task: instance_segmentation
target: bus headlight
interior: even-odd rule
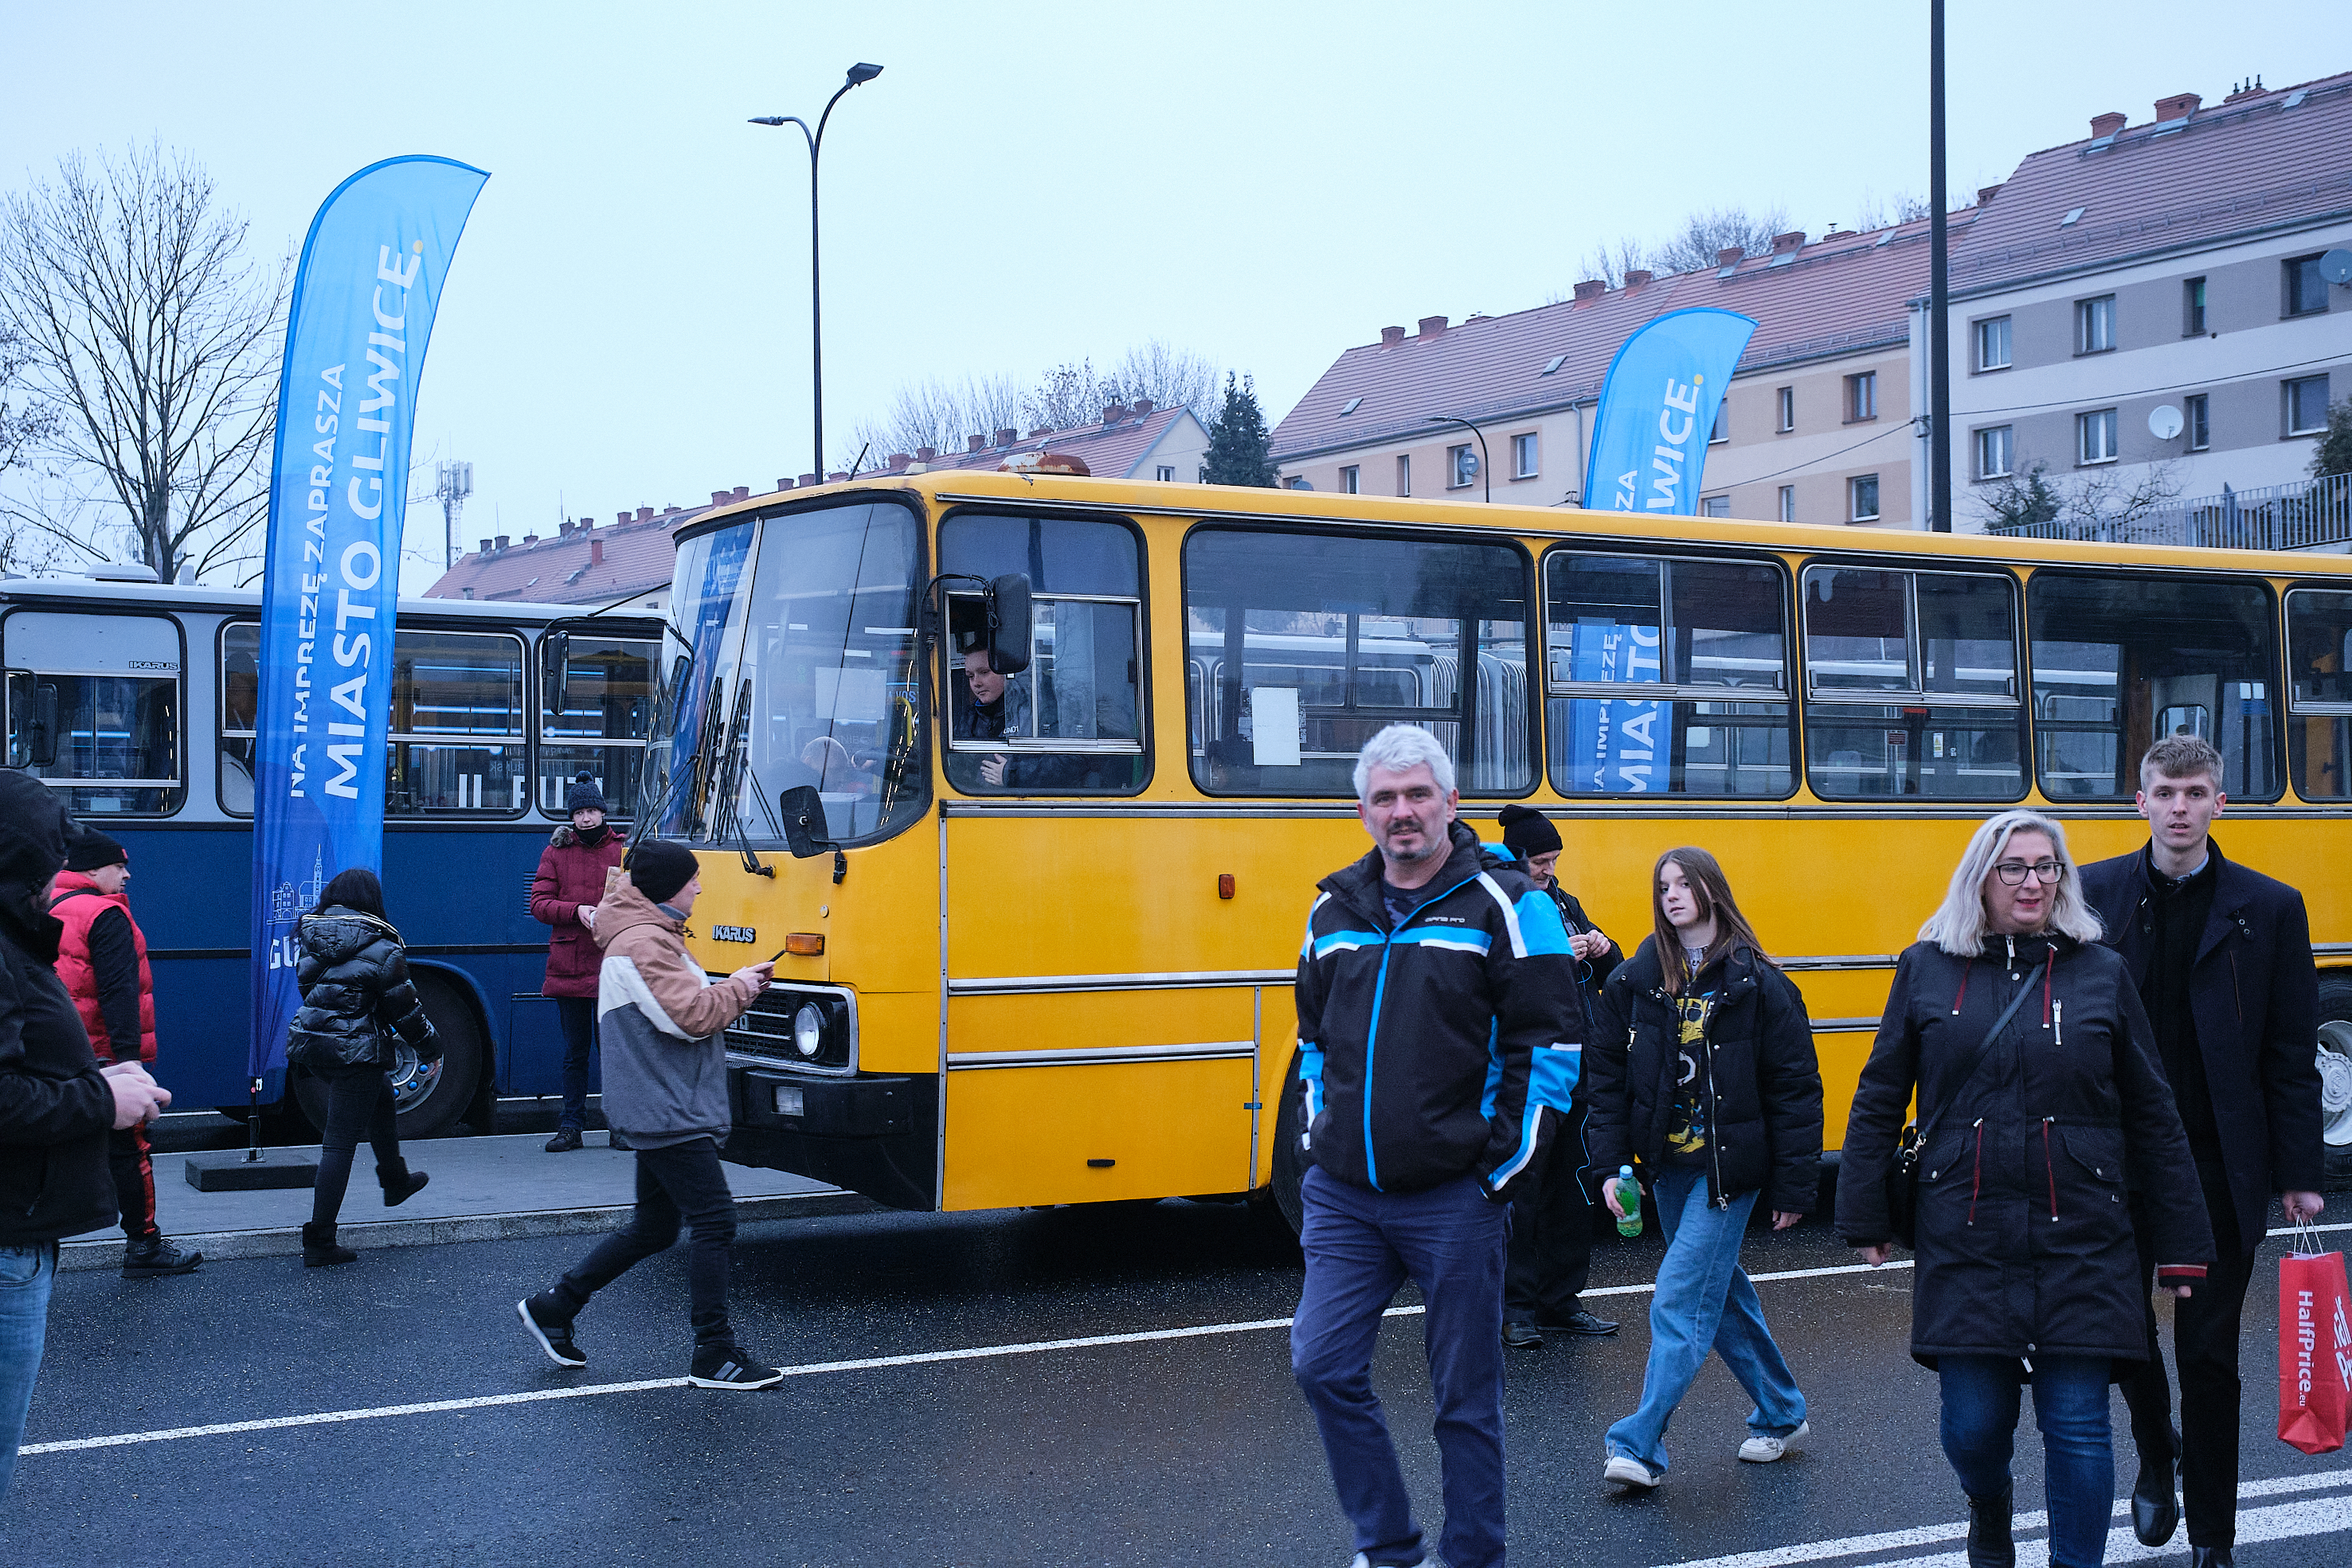
[[[794,1015],[793,1031],[795,1049],[804,1058],[814,1058],[823,1044],[824,1021],[823,1013],[814,1002],[802,1004]]]

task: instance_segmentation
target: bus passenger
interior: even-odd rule
[[[66,865],[49,888],[49,912],[61,922],[57,970],[70,993],[100,1062],[153,1063],[157,1051],[152,978],[144,937],[128,906],[128,853],[116,839],[85,826],[68,844]],[[183,1251],[161,1234],[156,1217],[152,1166],[143,1123],[112,1133],[109,1154],[126,1246],[121,1272],[124,1278],[167,1277],[193,1272],[204,1261],[201,1251]]]
[[[558,1128],[544,1146],[546,1152],[566,1152],[582,1147],[591,1076],[591,1049],[595,1038],[595,1000],[601,956],[591,936],[607,872],[620,863],[626,842],[606,824],[606,800],[592,777],[583,770],[568,788],[564,800],[571,825],[555,829],[540,858],[529,904],[533,918],[552,928],[541,995],[554,998],[564,1045],[562,1106]],[[616,1132],[611,1135],[611,1147],[626,1149],[625,1140]]]
[[[1885,1186],[1916,1090],[1919,1120],[1911,1355],[1939,1375],[1942,1446],[1969,1500],[1968,1562],[2013,1564],[2011,1458],[2023,1385],[2030,1382],[2042,1442],[2053,1568],[2088,1568],[2104,1562],[2113,1503],[2109,1385],[2132,1375],[2150,1353],[2128,1192],[2144,1194],[2158,1234],[2158,1281],[2186,1299],[2214,1253],[2195,1164],[2125,959],[2097,943],[2101,921],[2084,898],[2059,823],[2031,810],[2011,810],[1980,823],[1955,870],[1945,899],[1900,960],[1880,1029],[1855,1094],[1840,1169],[1837,1229],[1874,1266],[1886,1261],[1895,1232]]]
[[[1514,1201],[1506,1286],[1504,1343],[1511,1348],[1538,1348],[1545,1330],[1581,1336],[1602,1336],[1616,1333],[1619,1324],[1583,1309],[1579,1299],[1589,1277],[1594,1208],[1585,1137],[1586,1097],[1581,1092],[1521,1197]],[[1498,817],[1504,838],[1523,873],[1552,899],[1564,923],[1577,967],[1579,1003],[1587,1011],[1622,956],[1560,883],[1555,871],[1564,845],[1555,826],[1537,809],[1513,803],[1503,807]]]
[[[992,670],[990,653],[984,646],[974,646],[961,654],[969,700],[957,704],[953,727],[953,738],[963,741],[994,739],[1030,734],[1031,700],[1025,674],[1008,676]],[[982,758],[979,767],[980,781],[993,788],[1006,785],[1013,760],[1003,753],[991,753]]]
[[[1305,1282],[1291,1336],[1294,1373],[1314,1414],[1361,1564],[1419,1565],[1429,1559],[1369,1371],[1384,1309],[1406,1277],[1421,1285],[1446,1511],[1441,1552],[1452,1568],[1492,1568],[1505,1560],[1501,1328],[1507,1202],[1523,1185],[1571,1101],[1582,1038],[1568,938],[1551,899],[1492,855],[1456,818],[1454,762],[1427,730],[1393,724],[1372,737],[1354,767],[1360,813],[1376,849],[1319,883],[1297,971],[1301,1065]]]
[[[1775,1230],[1791,1227],[1816,1204],[1823,1091],[1803,997],[1771,960],[1738,907],[1719,863],[1706,851],[1684,846],[1661,855],[1653,874],[1654,932],[1606,982],[1591,1062],[1591,1157],[1602,1169],[1641,1166],[1666,1247],[1651,1306],[1652,1342],[1639,1407],[1607,1432],[1604,1479],[1626,1488],[1656,1488],[1669,1469],[1664,1432],[1711,1350],[1720,1355],[1755,1403],[1738,1458],[1755,1464],[1777,1461],[1809,1435],[1806,1401],[1766,1323],[1758,1294],[1738,1260],[1747,1220],[1760,1197],[1768,1200]],[[1625,1215],[1619,1176],[1601,1184],[1610,1211]]]
[[[301,1228],[305,1267],[333,1266],[356,1260],[357,1253],[336,1243],[336,1229],[357,1144],[363,1134],[372,1145],[385,1207],[398,1206],[427,1184],[426,1173],[410,1171],[399,1148],[390,1075],[395,1034],[425,1063],[438,1059],[442,1049],[409,975],[401,934],[386,920],[380,880],[372,870],[358,866],[340,872],[323,889],[318,907],[297,920],[297,978],[302,1000],[289,1029],[288,1061],[322,1080],[330,1094],[315,1186],[312,1219]]]

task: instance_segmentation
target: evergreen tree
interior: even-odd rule
[[[2347,398],[2331,407],[2326,430],[2317,443],[2310,471],[2315,476],[2352,473],[2352,398]]]
[[[1270,433],[1255,393],[1253,379],[1239,381],[1229,371],[1221,411],[1209,425],[1205,476],[1208,483],[1264,487],[1276,487],[1276,470],[1270,457]]]
[[[1985,513],[1988,530],[1997,532],[2056,520],[2064,500],[2046,479],[2047,464],[2037,460],[2012,475],[1986,486],[1978,499]]]

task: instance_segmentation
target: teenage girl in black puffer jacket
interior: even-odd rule
[[[287,1059],[324,1082],[330,1095],[310,1222],[303,1227],[304,1262],[310,1267],[355,1261],[357,1254],[336,1244],[336,1226],[358,1141],[363,1132],[374,1150],[386,1207],[398,1205],[427,1184],[426,1174],[409,1170],[399,1148],[390,1075],[395,1035],[426,1062],[438,1059],[441,1049],[407,969],[401,935],[384,917],[381,883],[373,872],[355,867],[340,873],[324,889],[319,906],[297,922],[297,977],[303,1002],[291,1023]]]

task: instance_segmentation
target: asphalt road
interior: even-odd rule
[[[447,1401],[457,1407],[26,1453],[0,1515],[0,1561],[35,1564],[335,1561],[339,1563],[1344,1564],[1350,1550],[1278,1327],[1169,1333],[1286,1318],[1298,1289],[1297,1255],[1240,1209],[1172,1203],[1147,1208],[818,1218],[747,1228],[736,1254],[737,1328],[753,1352],[806,1372],[758,1395],[666,1386],[545,1396],[682,1376],[688,1351],[681,1251],[648,1262],[605,1292],[579,1322],[589,1367],[569,1374],[544,1361],[513,1317],[516,1297],[548,1282],[585,1243],[566,1239],[383,1250],[344,1269],[305,1271],[292,1257],[213,1264],[194,1279],[131,1282],[98,1271],[61,1280],[27,1445]],[[1812,1403],[1813,1441],[1770,1468],[1737,1462],[1746,1401],[1712,1362],[1673,1430],[1674,1474],[1657,1494],[1618,1499],[1599,1482],[1601,1432],[1637,1396],[1655,1243],[1604,1248],[1589,1303],[1627,1322],[1620,1336],[1515,1355],[1507,1396],[1512,1557],[1518,1564],[1859,1563],[1956,1563],[1964,1504],[1936,1446],[1933,1379],[1906,1358],[1908,1271],[1841,1272],[1762,1282],[1768,1312]],[[2247,1458],[2247,1568],[2340,1568],[2352,1558],[2352,1460],[2303,1457],[2272,1437],[2272,1313],[2258,1303],[2248,1337]],[[1439,1486],[1416,1315],[1391,1318],[1375,1373],[1432,1530]],[[1844,1270],[1853,1260],[1822,1227],[1749,1238],[1751,1272]],[[2039,1464],[2029,1420],[2018,1471],[2021,1510],[2040,1505]],[[1048,1342],[1109,1335],[1117,1342],[1054,1348]],[[950,1358],[943,1352],[1048,1346]]]

